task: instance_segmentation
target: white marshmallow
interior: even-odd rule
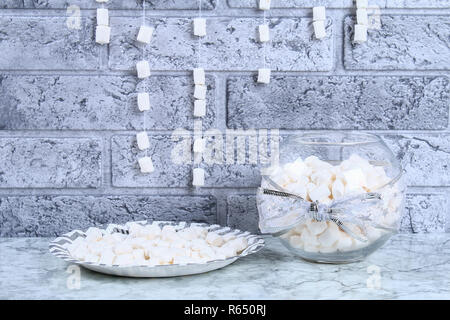
[[[350,236],[343,232],[341,232],[337,243],[336,245],[336,249],[340,251],[347,251],[351,248],[352,244],[352,240]]]
[[[263,24],[258,26],[259,34],[259,38],[260,42],[266,42],[270,41],[270,34],[269,27],[267,24]]]
[[[133,248],[131,244],[122,242],[120,243],[118,243],[114,248],[114,252],[116,255],[131,254],[133,250]]]
[[[115,262],[113,262],[117,265],[124,266],[129,266],[134,264],[134,257],[132,253],[126,253],[128,254],[123,254],[116,256]]]
[[[321,20],[317,21],[315,21],[314,20],[313,25],[315,36],[318,39],[322,39],[326,37],[326,34],[325,21]]]
[[[150,72],[150,67],[148,61],[144,60],[137,62],[136,67],[137,73],[137,77],[141,79],[149,77],[151,73]]]
[[[345,192],[345,187],[343,183],[340,179],[337,179],[333,182],[332,187],[332,193],[333,199],[338,199],[344,196]]]
[[[291,246],[298,249],[302,249],[303,247],[303,243],[300,236],[294,235],[289,238],[289,242]]]
[[[84,261],[94,263],[98,263],[100,258],[98,255],[92,254],[90,253],[86,255]]]
[[[90,242],[91,241],[98,241],[102,239],[103,235],[102,231],[99,229],[94,227],[89,227],[85,233],[86,235],[86,241]]]
[[[194,68],[193,70],[193,74],[194,84],[199,85],[205,85],[205,72],[203,68]]]
[[[110,0],[96,0],[96,2],[101,3],[105,3],[109,1]]]
[[[270,82],[271,70],[266,68],[260,68],[262,69],[258,69],[258,76],[257,81],[258,83],[269,84]]]
[[[224,242],[223,238],[219,235],[218,234],[213,232],[209,232],[207,235],[206,240],[206,242],[212,245],[217,247],[221,246]]]
[[[193,27],[194,31],[193,32],[195,36],[197,36],[201,37],[206,36],[206,19],[202,18],[194,18],[193,21]]]
[[[326,19],[326,8],[323,6],[316,6],[318,7],[313,7],[313,21],[322,21]]]
[[[161,228],[157,225],[155,224],[145,225],[145,233],[146,237],[148,240],[152,240],[160,236],[161,232]]]
[[[367,9],[363,8],[361,9],[357,9],[356,13],[357,23],[359,25],[365,25],[367,26],[369,22],[368,21],[368,16]]]
[[[109,26],[109,14],[108,9],[104,8],[98,8],[97,11],[97,25],[108,26]]]
[[[144,150],[149,148],[150,147],[150,143],[149,138],[146,132],[140,132],[136,134],[137,144],[137,145],[140,150]]]
[[[204,117],[206,114],[206,101],[204,100],[195,100],[194,103],[194,117]]]
[[[368,0],[356,0],[356,6],[358,9],[361,8],[367,8],[368,6]]]
[[[148,111],[150,108],[150,98],[148,93],[146,92],[139,92],[137,98],[138,107],[140,111]]]
[[[128,222],[128,227],[129,235],[133,237],[139,237],[143,235],[144,235],[144,226],[136,222],[130,222],[129,224]]]
[[[227,243],[226,244],[220,247],[219,246],[218,252],[223,255],[227,258],[236,256],[237,254],[237,252],[235,248]]]
[[[143,158],[139,158],[138,161],[140,167],[140,171],[143,173],[150,173],[154,171],[154,168],[153,163],[151,157],[141,157]]]
[[[96,42],[100,44],[108,44],[110,41],[111,28],[108,26],[107,26],[100,25],[96,26]]]
[[[86,256],[90,254],[86,247],[84,246],[77,246],[76,248],[69,250],[70,255],[74,258],[78,260],[84,261]]]
[[[308,245],[313,246],[318,246],[319,244],[319,243],[315,235],[314,235],[306,228],[304,228],[300,236],[303,243],[304,243],[305,247]]]
[[[204,186],[205,182],[205,171],[201,168],[195,168],[193,171],[193,186]]]
[[[115,260],[116,256],[112,250],[106,250],[102,252],[99,262],[101,264],[109,265],[113,265]]]
[[[320,234],[325,231],[328,227],[328,226],[326,221],[317,221],[311,220],[306,223],[306,226],[312,235],[316,236]]]
[[[331,194],[327,184],[322,184],[309,191],[309,196],[313,202],[317,201],[321,202],[328,201],[327,199]]]
[[[259,9],[262,10],[270,10],[271,0],[259,0]]]
[[[141,26],[138,33],[137,37],[137,41],[142,43],[145,44],[149,44],[152,38],[153,32],[154,32],[154,28],[153,27],[145,26]]]
[[[367,41],[367,26],[358,24],[357,23],[354,27],[354,37],[353,42],[358,43],[362,43]]]
[[[90,253],[100,256],[105,247],[100,241],[98,242],[94,242],[88,243],[87,247]]]
[[[321,234],[317,237],[317,239],[322,247],[328,248],[334,246],[337,242],[338,241],[340,236],[340,232],[341,232],[338,226],[333,222],[328,222],[328,228]]]
[[[366,185],[366,178],[363,171],[359,168],[355,168],[357,169],[348,170],[343,172],[343,176],[345,180],[345,187],[347,191],[351,191],[358,190],[362,187]]]
[[[203,153],[205,148],[205,139],[201,138],[198,138],[194,140],[193,149],[194,153]]]
[[[194,94],[194,98],[200,100],[205,100],[206,98],[207,87],[204,85],[195,85]]]
[[[246,249],[248,245],[248,241],[244,237],[240,237],[227,242],[227,245],[229,245],[236,249],[236,250],[238,253]]]
[[[133,253],[133,255],[134,259],[139,261],[140,260],[145,260],[145,254],[143,249],[134,249],[132,253]]]

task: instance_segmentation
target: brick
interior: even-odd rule
[[[386,7],[389,8],[450,8],[450,0],[385,0],[386,2]]]
[[[144,174],[140,173],[137,161],[138,157],[144,156],[146,153],[137,149],[135,136],[114,136],[111,141],[112,147],[112,182],[114,187],[192,187],[192,177],[193,161],[191,153],[193,140],[192,136],[188,133],[178,140],[172,140],[171,135],[149,135],[150,147],[148,153],[152,158],[155,170],[152,174]],[[259,150],[259,158],[255,161],[249,161],[249,139],[245,143],[245,150],[240,149],[246,158],[244,161],[238,161],[238,151],[230,156],[231,162],[227,162],[225,137],[221,137],[224,142],[218,150],[222,150],[222,157],[217,160],[205,160],[199,165],[206,170],[205,181],[205,187],[230,187],[234,188],[243,187],[257,187],[260,183],[260,168],[269,166],[268,160],[261,160],[265,153]],[[173,156],[180,150],[187,150],[185,158],[177,158]],[[206,150],[211,150],[212,146],[211,137],[207,137]],[[269,149],[274,138],[269,137]],[[236,140],[234,149],[238,148]]]
[[[96,45],[94,38],[94,23],[92,18],[81,17],[80,30],[68,28],[66,24],[66,17],[22,17],[0,16],[0,30],[2,30],[0,37],[0,69],[5,70],[9,69],[26,70],[95,70],[99,68],[100,60],[100,46]]]
[[[436,76],[430,77],[366,76],[298,76],[273,76],[270,85],[262,86],[255,83],[251,77],[230,77],[227,83],[227,127],[232,128],[326,129],[444,129],[448,127],[450,85],[448,78]]]
[[[408,135],[384,135],[384,140],[390,147],[398,159],[401,159],[402,166],[406,171],[406,180],[409,186],[450,186],[450,134],[410,134]]]
[[[327,71],[333,68],[333,33],[331,20],[327,21],[327,38],[321,41],[315,40],[310,18],[274,18],[268,20],[271,30],[272,41],[267,51],[267,63],[273,69],[281,71],[285,70],[312,71]],[[201,49],[201,60],[207,70],[256,70],[263,65],[264,45],[258,41],[257,28],[261,22],[261,18],[207,18],[208,36],[203,41]],[[147,23],[155,27],[154,37],[148,48],[148,57],[151,67],[156,70],[190,70],[198,65],[198,40],[192,36],[192,19],[180,18],[148,18]],[[131,18],[113,17],[110,22],[113,26],[109,54],[109,63],[111,68],[117,70],[133,70],[135,61],[142,56],[142,49],[136,45],[133,34],[137,33],[138,27],[141,23],[141,18]]]
[[[406,233],[426,233],[445,232],[449,216],[447,198],[445,194],[407,194],[407,201],[405,213],[403,217],[400,231]]]
[[[363,44],[352,44],[354,17],[345,17],[344,56],[344,65],[346,69],[355,70],[449,70],[450,60],[450,40],[448,36],[450,29],[447,16],[417,16],[399,15],[393,16],[381,15],[381,29],[370,29],[367,42]]]
[[[400,232],[405,233],[422,233],[445,232],[445,225],[449,215],[445,194],[407,194],[406,206],[401,223]],[[228,208],[227,224],[231,227],[249,231],[255,233],[259,233],[258,224],[258,211],[256,205],[256,197],[253,195],[232,195],[227,198]]]
[[[100,140],[85,138],[0,138],[0,161],[1,165],[0,178],[0,188],[95,188],[101,186],[101,162],[102,148]]]
[[[2,115],[0,119],[0,129],[44,129],[101,130],[139,130],[143,128],[143,115],[137,108],[137,92],[144,89],[144,82],[150,94],[151,108],[146,114],[146,128],[158,130],[193,127],[193,83],[190,76],[153,76],[143,82],[139,82],[137,78],[132,76],[28,76],[0,75],[0,111]],[[215,78],[209,75],[208,79],[207,114],[203,121],[206,128],[212,126],[215,120]]]
[[[310,8],[314,6],[324,5],[328,8],[355,8],[354,0],[272,0],[271,8]],[[369,6],[378,6],[381,8],[450,8],[450,0],[369,0]],[[233,8],[257,8],[257,0],[228,0],[229,6]]]
[[[68,5],[66,0],[5,0],[0,6],[0,8],[11,8],[56,9],[66,9]],[[173,0],[169,1],[165,0],[154,0],[150,1],[146,0],[146,10],[161,10],[165,9],[168,10],[198,10],[198,0]],[[106,3],[105,7],[112,9],[142,9],[142,1],[118,0],[111,0]],[[69,4],[77,6],[83,9],[90,9],[97,8],[100,4],[93,0],[71,0]],[[210,10],[215,8],[216,4],[216,0],[202,0],[202,10]]]
[[[124,223],[129,221],[150,220],[186,221],[216,223],[216,198],[209,196],[146,196],[142,195],[106,196],[55,196],[44,195],[40,196],[0,196],[0,237],[22,236],[33,237],[54,237],[75,229],[84,230],[91,226],[99,226],[111,223]]]

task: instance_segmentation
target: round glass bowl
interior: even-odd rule
[[[262,182],[257,194],[260,230],[264,233],[271,233],[282,241],[284,245],[297,255],[309,261],[328,263],[347,263],[361,260],[383,245],[393,233],[397,232],[404,206],[405,194],[405,187],[402,177],[403,170],[393,153],[380,137],[371,134],[347,132],[320,132],[312,134],[289,135],[280,139],[279,164],[262,170]]]

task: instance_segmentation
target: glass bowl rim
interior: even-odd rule
[[[324,146],[328,145],[333,146],[352,146],[372,144],[376,143],[380,143],[384,144],[384,142],[380,136],[376,134],[362,132],[348,131],[350,132],[336,131],[319,131],[321,132],[307,133],[301,133],[292,135],[291,138],[296,142],[305,145],[322,145]],[[326,138],[334,135],[341,135],[342,137],[349,138],[354,141],[343,142],[331,141],[320,142],[316,141],[308,141],[308,139],[312,139],[321,137]]]

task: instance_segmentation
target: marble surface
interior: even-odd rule
[[[441,234],[400,234],[393,237],[386,245],[362,262],[342,265],[329,265],[309,263],[294,257],[276,239],[266,238],[266,248],[256,254],[246,257],[223,269],[200,275],[159,279],[138,279],[113,277],[100,274],[84,269],[80,270],[80,290],[70,285],[74,275],[67,272],[70,265],[47,253],[49,238],[0,238],[0,299],[216,299],[450,299],[450,234]]]

